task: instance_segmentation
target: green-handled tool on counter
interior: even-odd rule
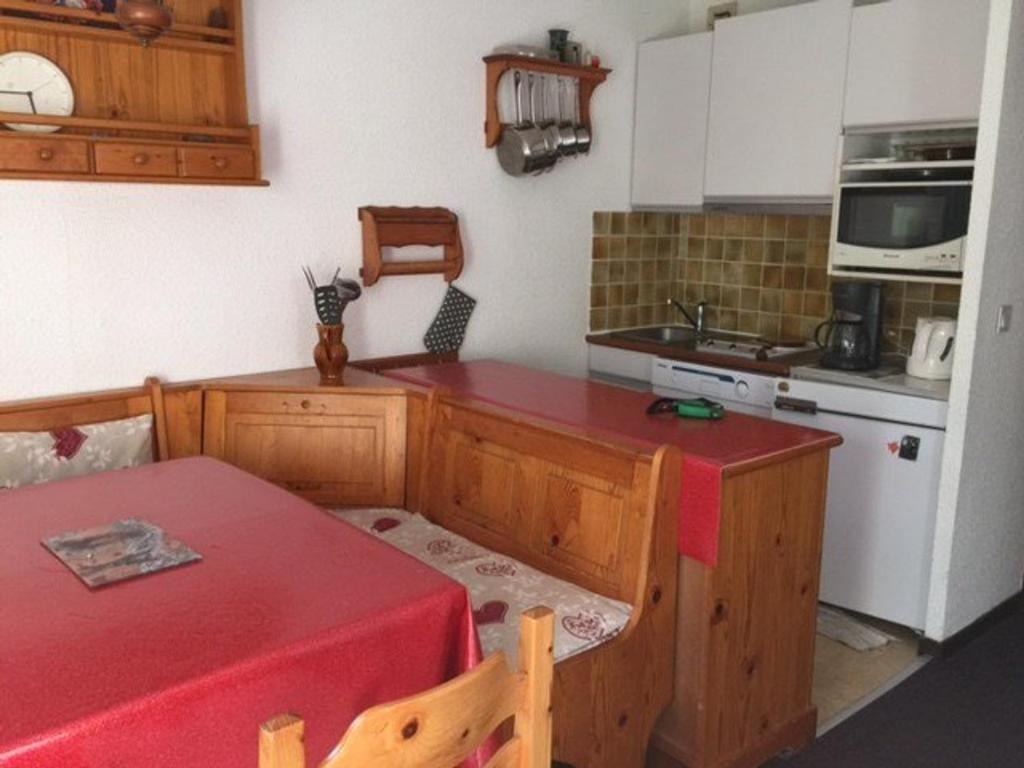
[[[722,404],[703,398],[686,399],[660,398],[647,407],[647,415],[653,415],[671,413],[683,418],[707,420],[721,420],[725,415],[725,409]]]

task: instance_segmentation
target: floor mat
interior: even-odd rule
[[[863,652],[883,647],[892,641],[892,637],[842,611],[821,604],[818,609],[817,624],[817,633],[848,646],[854,650]]]

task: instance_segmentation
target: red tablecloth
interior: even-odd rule
[[[80,768],[255,768],[259,724],[273,715],[292,711],[306,719],[310,764],[319,764],[359,712],[374,704],[422,691],[469,669],[479,661],[480,651],[467,594],[461,585],[287,493],[231,467],[208,459],[188,459],[0,494],[0,766]],[[91,591],[39,543],[47,536],[136,517],[160,526],[204,556],[202,562]]]
[[[645,410],[655,396],[583,379],[563,376],[512,364],[486,360],[385,371],[388,377],[426,387],[446,387],[461,395],[644,447],[656,447],[667,443],[679,447],[684,454],[679,534],[679,553],[713,566],[717,561],[723,475],[792,453],[835,445],[837,438],[833,434],[729,411],[722,421],[705,421],[646,415]]]

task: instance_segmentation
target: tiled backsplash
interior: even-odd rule
[[[828,216],[807,216],[598,212],[594,214],[590,327],[593,332],[655,324],[684,322],[675,309],[667,305],[667,298],[675,298],[689,307],[702,300],[709,302],[709,324],[712,328],[757,333],[769,338],[786,337],[811,338],[815,329],[831,312],[830,279],[826,273],[830,220]],[[885,328],[890,349],[910,346],[917,317],[935,314],[957,317],[959,287],[925,283],[886,282]]]

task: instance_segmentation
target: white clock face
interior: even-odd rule
[[[70,82],[61,69],[49,59],[31,52],[17,51],[0,56],[0,111],[31,114],[69,116],[74,113],[74,93]],[[33,125],[8,122],[7,127],[17,130],[48,133],[60,130],[59,126]]]

